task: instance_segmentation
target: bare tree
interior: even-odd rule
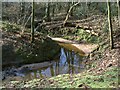
[[[118,22],[119,20],[118,24],[120,27],[120,5],[119,7],[120,1],[118,0],[117,0],[118,12]]]
[[[50,21],[51,20],[50,17],[50,2],[46,2],[46,21]]]
[[[55,5],[56,4],[52,3],[52,15],[54,18],[55,9]]]
[[[107,4],[108,12],[108,19],[109,29],[110,41],[110,46],[112,50],[114,48],[113,41],[113,32],[112,28],[111,15],[111,9],[109,0],[107,0]]]
[[[35,4],[34,0],[33,0],[32,5],[32,11],[31,24],[31,43],[35,42],[34,41],[34,15],[35,17],[34,12],[34,8]]]

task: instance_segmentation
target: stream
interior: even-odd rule
[[[19,80],[20,77],[20,80],[29,80],[37,78],[42,78],[56,76],[62,74],[74,74],[79,73],[83,71],[85,67],[84,68],[84,64],[82,64],[82,58],[84,57],[79,55],[81,54],[74,52],[76,51],[66,49],[65,47],[61,46],[61,49],[59,53],[60,54],[58,58],[56,60],[52,60],[50,63],[52,64],[41,68],[39,68],[36,70],[25,70],[22,72],[18,72],[14,75],[8,77],[10,78],[6,78],[3,80],[7,81],[5,80],[12,78],[10,79]],[[14,68],[12,72],[16,72]]]
[[[51,66],[43,68],[41,68],[38,70],[33,71],[26,74],[25,77],[25,78],[30,79],[42,77],[49,77],[56,76],[62,74],[68,74],[66,73],[72,74],[81,72],[84,68],[85,67],[81,64],[82,60],[82,57],[81,57],[73,52],[74,51],[69,51],[63,48],[61,48],[61,50],[59,60],[57,60],[53,61]]]

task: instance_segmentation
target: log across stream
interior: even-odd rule
[[[66,73],[70,74],[79,73],[83,71],[85,69],[82,58],[88,54],[97,47],[97,45],[95,46],[94,44],[94,48],[93,50],[93,46],[91,44],[92,47],[90,47],[90,45],[87,45],[77,44],[74,42],[68,40],[57,38],[53,38],[51,39],[58,42],[58,43],[61,47],[61,52],[60,50],[59,55],[57,59],[55,60],[47,61],[40,63],[36,63],[32,64],[24,65],[18,68],[13,69],[14,74],[14,78],[12,75],[12,78],[10,77],[4,80],[6,81],[6,80],[11,78],[12,79],[16,79],[16,77],[18,77],[22,80],[25,79],[23,80],[28,80],[36,78],[40,78],[49,77],[55,76],[61,74],[68,74]]]
[[[57,42],[58,42],[59,45],[63,47],[69,49],[67,50],[72,50],[77,53],[83,56],[86,56],[98,48],[98,45],[96,44],[89,44],[79,43],[69,40],[68,40],[61,38],[56,38],[50,37],[51,39]]]

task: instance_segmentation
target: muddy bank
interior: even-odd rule
[[[37,63],[45,61],[53,60],[53,58],[57,58],[59,55],[60,50],[60,46],[55,42],[53,41],[49,38],[45,37],[41,37],[41,35],[39,34],[35,34],[35,42],[33,43],[30,42],[30,35],[31,34],[27,33],[21,35],[21,32],[19,30],[17,31],[12,32],[14,31],[4,31],[3,29],[2,34],[3,41],[2,44],[2,61],[3,67],[11,65],[19,65],[24,64]]]

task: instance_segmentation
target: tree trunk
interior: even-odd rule
[[[46,21],[50,21],[51,20],[50,17],[50,2],[46,2]]]
[[[70,2],[68,2],[67,5],[67,11],[66,11],[68,14],[70,7]]]
[[[76,3],[72,6],[71,6],[69,10],[63,23],[63,25],[64,27],[66,23],[72,10],[75,6],[76,6],[81,2],[77,2],[79,3]]]
[[[55,4],[53,2],[52,9],[52,15],[54,18],[55,8]]]
[[[74,12],[73,7],[70,12],[70,14],[69,11],[70,7],[75,4],[73,3],[75,2],[68,2],[67,8],[67,12],[68,14],[69,12],[69,16],[73,16],[73,10]]]
[[[62,8],[62,4],[61,6],[62,3],[57,3],[58,9],[58,13],[61,13]]]
[[[20,7],[21,11],[20,9],[21,13],[20,16],[22,18],[24,16],[24,12],[25,6],[23,0],[20,4],[21,8]]]
[[[110,46],[112,50],[114,46],[113,43],[113,33],[112,28],[111,15],[111,9],[109,0],[107,0],[108,13],[108,19],[109,29],[110,41]]]
[[[120,1],[118,0],[117,0],[118,12],[118,24],[120,27],[120,5],[119,7]]]
[[[35,42],[34,41],[34,3],[35,5],[34,1],[35,0],[33,0],[32,5],[32,11],[31,24],[31,43]]]
[[[74,8],[73,8],[70,13],[70,16],[73,16],[74,14]],[[71,5],[74,5],[74,2],[72,0]]]
[[[22,24],[22,20],[24,15],[25,5],[24,1],[22,0],[22,2],[20,2],[20,9],[19,14],[19,18],[17,22],[18,24]]]

